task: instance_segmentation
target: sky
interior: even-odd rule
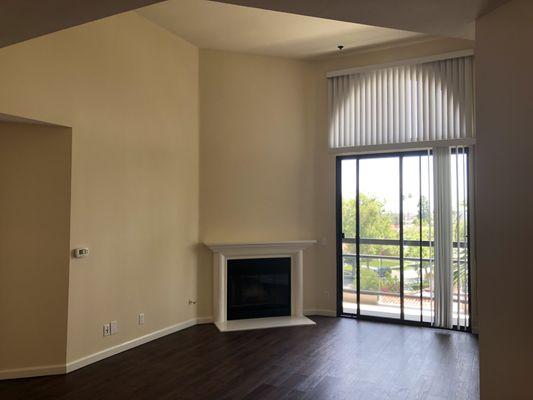
[[[360,160],[360,191],[370,197],[375,197],[384,203],[387,211],[399,214],[399,158],[395,157],[373,158]],[[419,192],[419,157],[405,157],[403,167],[404,180],[403,184],[404,196],[404,214],[416,214],[418,210]],[[342,194],[344,199],[354,199],[356,195],[356,160],[342,160]],[[422,187],[423,195],[428,196],[428,174],[427,156],[423,156],[422,161]]]
[[[400,205],[399,196],[399,157],[384,157],[380,158],[364,158],[359,160],[360,170],[360,193],[376,198],[383,202],[387,211],[398,214]],[[404,215],[416,215],[418,211],[418,205],[420,193],[420,182],[419,173],[421,172],[422,190],[422,196],[428,198],[433,202],[432,186],[433,182],[427,177],[432,177],[432,160],[428,166],[428,156],[421,156],[421,170],[419,172],[419,156],[405,156],[403,164]],[[356,159],[344,159],[342,163],[342,193],[343,199],[355,199],[356,193]],[[457,190],[457,178],[459,178],[459,196],[461,200],[465,194],[462,177],[466,167],[466,160],[464,156],[460,155],[458,160],[453,154],[451,160],[451,191],[452,207],[456,208],[455,202]]]

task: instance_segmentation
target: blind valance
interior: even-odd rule
[[[474,137],[474,109],[473,56],[468,56],[410,65],[402,65],[332,77],[328,78],[329,104],[329,146],[333,149],[366,146],[375,146],[452,140],[457,143]]]

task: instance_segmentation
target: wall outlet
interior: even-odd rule
[[[111,334],[111,324],[108,323],[103,325],[103,336],[110,336]]]
[[[83,247],[85,248],[75,248],[72,252],[73,256],[76,258],[80,258],[87,257],[89,254],[89,248]]]
[[[145,322],[144,313],[139,313],[138,318],[138,323],[139,325],[143,325]]]
[[[111,321],[110,326],[110,334],[113,335],[117,334],[118,332],[118,322],[116,321]]]

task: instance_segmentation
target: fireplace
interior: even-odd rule
[[[315,323],[303,315],[303,250],[316,244],[315,240],[296,241],[251,243],[208,243],[207,245],[213,252],[213,317],[215,325],[222,332],[243,330],[305,325],[311,325]]]
[[[270,258],[259,258],[231,259],[227,261],[227,291],[227,320],[286,316],[291,316],[291,257],[276,258],[272,257]]]

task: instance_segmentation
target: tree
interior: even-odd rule
[[[398,216],[387,211],[383,202],[375,198],[360,194],[360,233],[362,238],[398,239],[399,235],[396,226],[398,222]],[[380,290],[394,292],[398,290],[399,283],[397,279],[392,276],[390,267],[399,264],[393,260],[386,261],[378,259],[366,258],[365,263],[366,267],[361,269],[361,289],[375,291]],[[342,202],[343,232],[346,238],[356,238],[356,199],[349,199]],[[370,256],[399,256],[399,246],[362,244],[360,249],[362,254]],[[355,270],[355,258],[346,258],[344,264],[345,274],[353,275]],[[344,253],[355,254],[355,245],[345,243],[343,249]]]
[[[360,194],[359,198],[360,202],[360,234],[362,238],[398,239],[399,237],[396,227],[398,220],[398,216],[387,211],[383,202],[375,198]],[[356,238],[356,199],[343,200],[342,207],[342,212],[343,232],[346,238]],[[377,245],[362,245],[361,252],[370,255],[399,255],[397,246]]]

